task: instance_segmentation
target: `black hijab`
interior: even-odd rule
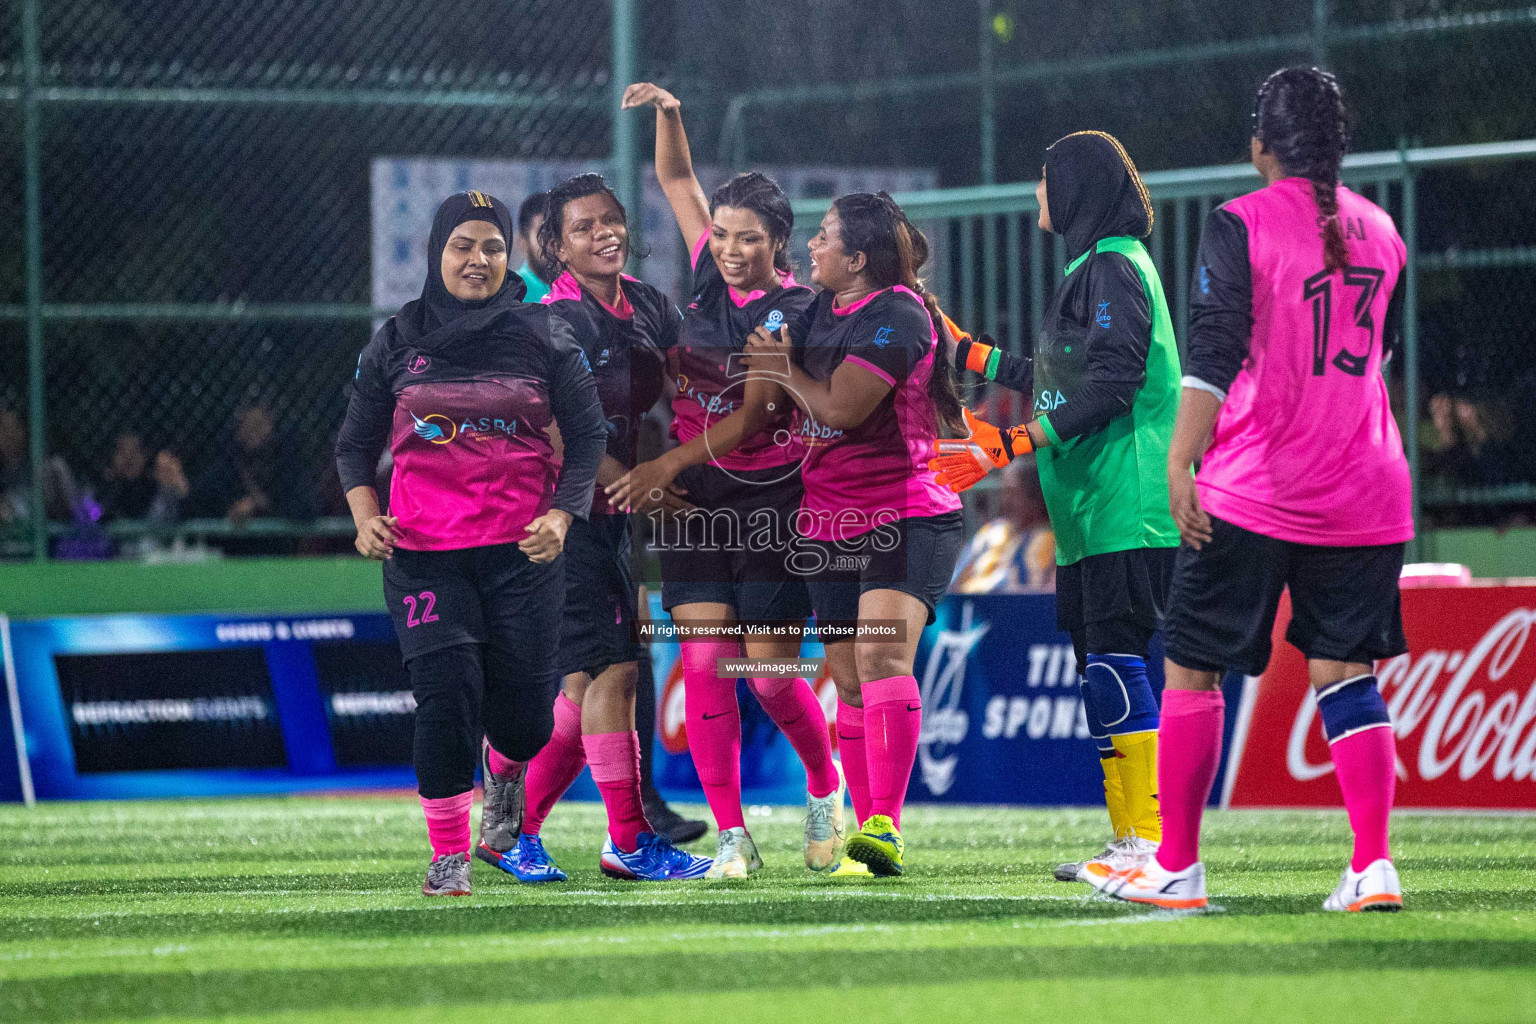
[[[1149,194],[1128,154],[1113,136],[1097,131],[1083,131],[1066,136],[1047,148],[1045,159],[1048,207],[1053,231],[1065,237],[1069,261],[1082,254],[1101,239],[1114,236],[1145,237],[1150,233],[1153,215]]]
[[[526,286],[519,274],[509,269],[500,289],[487,299],[474,301],[459,300],[448,291],[441,272],[442,253],[455,228],[468,221],[484,220],[497,226],[509,248],[514,235],[512,214],[499,199],[478,190],[451,195],[440,206],[435,215],[427,247],[427,274],[421,297],[403,306],[396,318],[396,326],[406,343],[435,348],[481,328],[503,310],[521,301],[526,293]]]

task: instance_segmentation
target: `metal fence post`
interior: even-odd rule
[[[1312,57],[1314,66],[1321,68],[1327,68],[1328,50],[1327,34],[1328,30],[1328,0],[1314,0],[1313,10]]]
[[[980,145],[981,183],[985,185],[995,184],[996,178],[996,85],[994,75],[993,21],[992,0],[978,0],[980,28],[979,41],[979,73],[981,81],[980,124],[979,141]]]
[[[40,50],[38,0],[24,0],[22,9],[25,209],[26,254],[25,258],[27,346],[28,352],[30,468],[31,474],[31,528],[34,559],[43,560],[47,558],[47,523],[45,503],[46,443],[46,411],[44,385],[44,345],[42,315],[42,283],[40,165],[41,126],[38,93],[40,85]]]
[[[1007,343],[1008,351],[1018,355],[1024,350],[1023,305],[1022,292],[1024,271],[1022,253],[1022,239],[1021,235],[1023,214],[1015,212],[1006,217],[1006,254],[1008,333]]]
[[[1420,503],[1421,474],[1418,435],[1419,384],[1418,347],[1418,265],[1416,211],[1416,172],[1407,162],[1406,143],[1400,143],[1400,156],[1404,166],[1402,232],[1406,250],[1403,338],[1405,386],[1404,422],[1412,492],[1411,504],[1416,536],[1408,543],[1407,555],[1410,560],[1421,560],[1425,554]]]
[[[636,263],[634,253],[641,250],[645,211],[638,172],[636,114],[620,110],[624,89],[634,80],[635,26],[634,0],[612,0],[610,87],[612,149],[611,156],[615,190],[628,213],[628,225],[631,267]]]

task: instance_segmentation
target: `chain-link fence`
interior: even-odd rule
[[[173,456],[186,483],[178,515],[227,521],[240,477],[269,485],[268,500],[233,517],[304,520],[303,532],[325,532],[310,520],[346,511],[327,454],[342,411],[342,387],[370,330],[369,168],[374,156],[442,153],[540,159],[604,159],[608,150],[609,3],[598,0],[524,0],[485,7],[386,0],[362,2],[97,2],[93,0],[30,0],[5,5],[0,41],[0,129],[6,138],[0,210],[0,346],[0,417],[27,410],[24,154],[35,144],[41,227],[42,372],[49,458],[42,475],[50,519],[86,523],[107,497],[124,498],[113,463],[124,435],[138,436],[152,472],[158,451]],[[16,426],[0,420],[7,491],[26,490],[15,465]],[[15,526],[34,502],[12,492],[7,514]],[[69,524],[56,522],[52,532],[82,544]],[[36,19],[36,46],[24,45],[27,18]]]
[[[0,553],[24,556],[41,548],[27,520],[41,506],[61,553],[103,554],[99,505],[124,500],[133,532],[157,513],[146,484],[126,500],[117,461],[180,493],[179,532],[239,535],[231,550],[274,546],[267,534],[348,539],[328,448],[342,411],[342,388],[372,320],[370,163],[383,156],[605,163],[619,144],[612,105],[615,8],[637,15],[631,67],[678,90],[700,163],[927,168],[946,186],[1033,179],[1050,140],[1087,125],[1115,132],[1146,171],[1223,163],[1244,156],[1253,86],[1278,65],[1317,58],[1339,70],[1357,115],[1356,150],[1536,138],[1536,108],[1518,101],[1536,87],[1536,8],[1470,0],[1331,0],[1253,8],[1202,0],[1142,5],[996,0],[827,4],[809,0],[650,4],[604,0],[518,0],[486,7],[384,0],[138,0],[6,0],[0,3],[0,160]],[[1439,521],[1508,521],[1533,494],[1536,424],[1515,415],[1536,400],[1536,362],[1529,354],[1536,199],[1527,163],[1428,169],[1419,178],[1421,374],[1425,510]],[[1006,322],[1010,296],[1019,291],[1019,338],[1027,335],[1032,286],[949,259],[946,302]],[[264,507],[230,509],[231,478],[268,480]],[[989,231],[981,220],[944,241],[981,262]],[[991,242],[1006,256],[1008,234],[994,225]],[[1018,238],[1025,255],[1036,242],[1027,223]],[[637,122],[643,161],[650,126]]]

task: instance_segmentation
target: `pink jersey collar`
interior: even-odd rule
[[[900,293],[910,296],[921,305],[924,304],[922,298],[912,290],[903,285],[898,285],[888,288],[873,292],[848,306],[839,308],[835,303],[835,298],[832,310],[834,315],[843,316],[850,315],[863,307],[877,297],[887,292]]]
[[[757,289],[743,295],[733,287],[727,286],[728,293],[735,304],[740,308],[745,306],[769,293],[766,289]],[[792,273],[785,273],[781,279],[781,287],[786,288],[797,286]]]
[[[540,300],[546,304],[561,300],[580,300],[583,294],[581,286],[569,271],[565,271],[552,283],[549,293]],[[632,320],[634,314],[633,307],[624,291],[622,282],[626,279],[632,281],[638,280],[628,275],[621,275],[618,302],[614,305],[610,305],[594,295],[595,300],[612,315],[621,320]]]

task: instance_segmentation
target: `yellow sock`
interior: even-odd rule
[[[1161,841],[1161,821],[1157,788],[1157,731],[1148,731],[1112,736],[1111,740],[1118,754],[1117,760],[1126,824],[1141,838],[1156,842]]]
[[[1104,786],[1106,803],[1114,835],[1118,838],[1124,838],[1131,823],[1127,816],[1124,790],[1120,770],[1121,758],[1117,756],[1101,757],[1101,765],[1104,775]]]

